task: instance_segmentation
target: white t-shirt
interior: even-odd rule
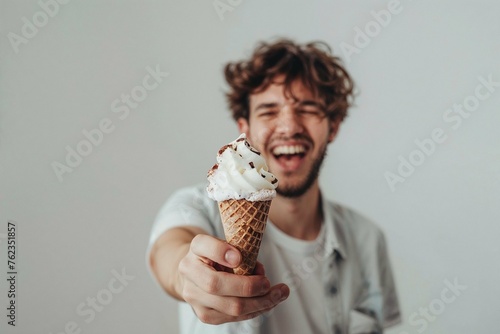
[[[254,319],[241,322],[212,325],[201,323],[188,303],[179,302],[180,334],[210,334],[249,333],[253,334],[304,333],[382,333],[383,329],[400,322],[400,315],[398,301],[384,237],[380,229],[364,217],[347,208],[327,201],[323,197],[322,204],[324,221],[318,238],[313,241],[299,240],[286,235],[269,221],[264,235],[258,259],[263,263],[272,285],[282,282],[289,285],[291,292],[288,299],[269,312]],[[149,250],[157,238],[168,229],[180,226],[196,226],[223,240],[224,235],[217,204],[206,196],[205,185],[180,190],[170,197],[159,213],[153,226],[147,256],[149,260]]]
[[[264,239],[266,246],[260,256],[266,269],[266,273],[271,281],[271,285],[286,281],[290,288],[290,294],[287,300],[279,305],[267,315],[263,317],[262,333],[329,333],[327,319],[325,315],[318,306],[323,304],[324,294],[322,275],[319,264],[313,255],[319,250],[324,249],[325,237],[325,228],[323,224],[317,239],[313,241],[305,241],[288,236],[268,221]],[[299,279],[294,280],[288,279],[295,274]],[[290,314],[295,315],[290,318]]]

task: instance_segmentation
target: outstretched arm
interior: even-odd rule
[[[212,324],[219,324],[227,322],[246,320],[254,317],[273,308],[289,296],[289,288],[284,284],[278,284],[272,287],[265,274],[263,266],[259,263],[256,268],[255,275],[247,276],[240,276],[227,271],[231,268],[237,267],[241,261],[241,255],[238,250],[224,241],[208,235],[202,229],[195,227],[177,227],[166,231],[157,239],[150,252],[150,262],[153,273],[165,291],[176,299],[189,303],[201,321]]]

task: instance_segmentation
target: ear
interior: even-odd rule
[[[333,142],[337,135],[339,130],[341,121],[339,119],[335,119],[329,121],[330,130],[328,140],[329,143]]]
[[[241,133],[245,133],[247,136],[248,138],[248,133],[249,127],[248,120],[242,117],[239,117],[237,121],[237,125],[240,132]]]

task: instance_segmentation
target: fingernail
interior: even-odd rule
[[[231,265],[235,266],[239,264],[239,254],[236,252],[232,250],[228,250],[225,254],[225,260]]]
[[[280,289],[281,294],[280,301],[280,302],[285,300],[285,298],[286,300],[289,294],[289,290],[286,286],[282,286]]]

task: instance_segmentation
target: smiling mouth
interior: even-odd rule
[[[280,146],[276,146],[272,151],[273,155],[277,156],[284,155],[296,155],[305,154],[306,148],[305,146],[301,145],[282,145]]]
[[[299,144],[297,145],[280,145],[273,148],[271,152],[274,158],[280,163],[281,167],[288,170],[293,169],[297,169],[308,151],[308,147],[304,145]]]

